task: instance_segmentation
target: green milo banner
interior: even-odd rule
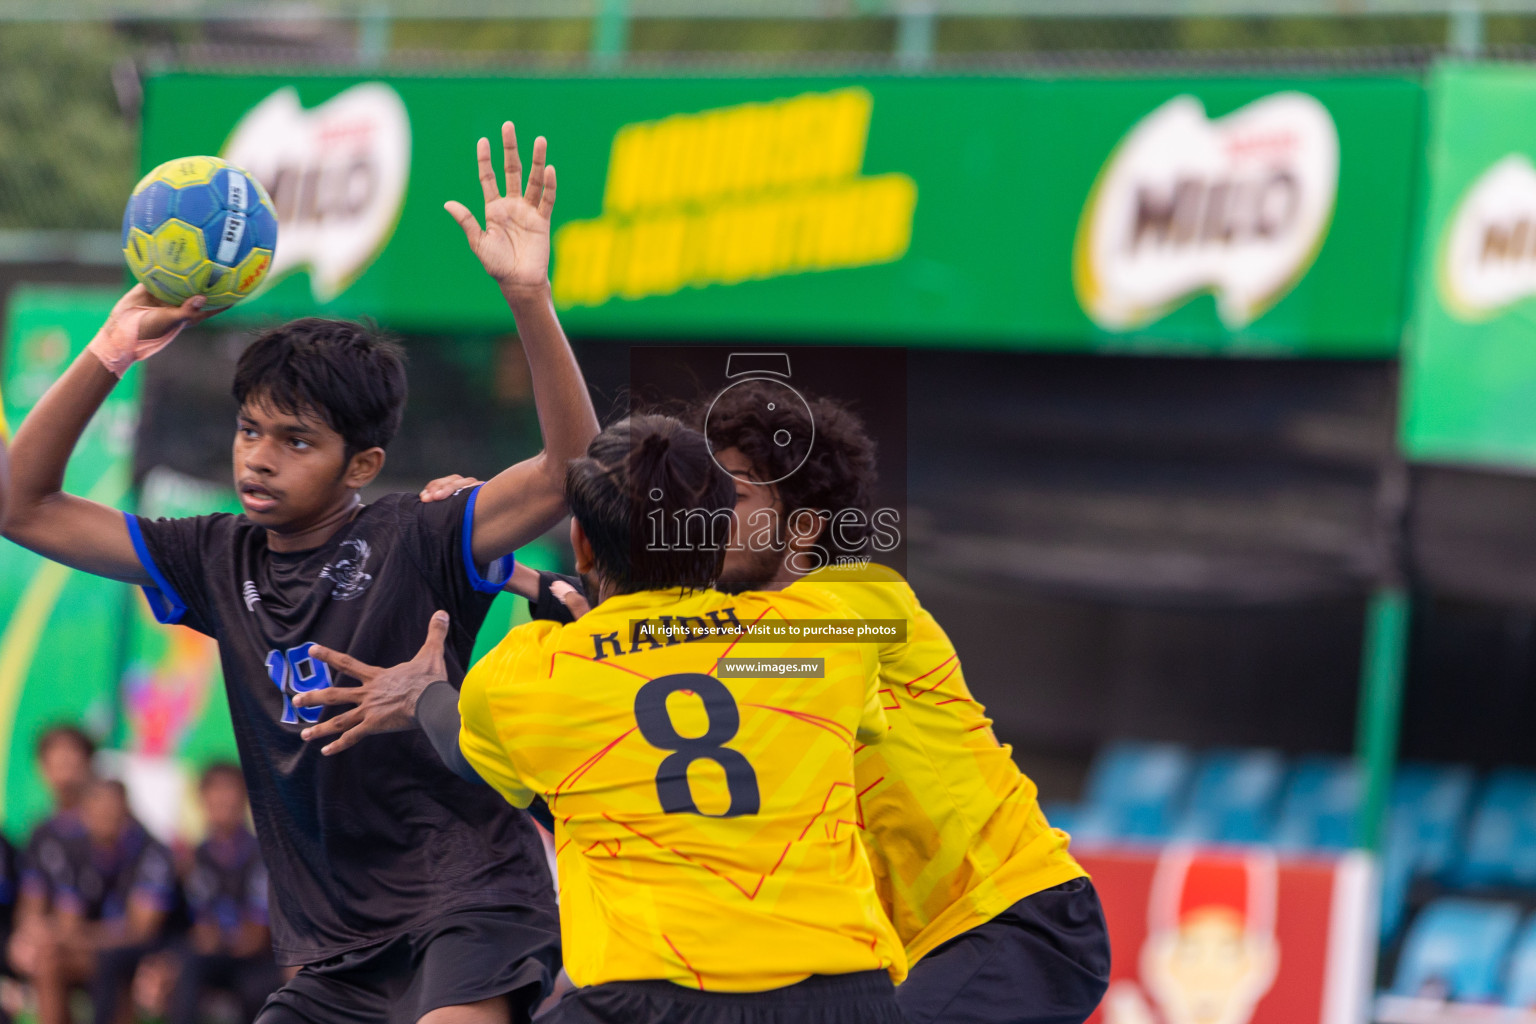
[[[66,569],[9,543],[0,543],[0,778],[0,822],[11,837],[21,840],[48,807],[48,797],[35,771],[32,748],[39,731],[56,722],[76,722],[103,739],[115,728],[116,690],[131,591],[122,584]],[[3,389],[6,418],[14,427],[94,335],[119,293],[87,288],[19,287],[10,294],[5,328]],[[69,491],[110,505],[126,507],[131,481],[133,440],[138,416],[137,374],[130,374],[92,419],[70,463],[64,484]]]
[[[1408,78],[1039,80],[883,77],[637,78],[284,77],[166,74],[147,83],[143,167],[197,152],[222,155],[257,175],[277,205],[281,231],[267,291],[230,316],[370,315],[399,330],[463,331],[507,328],[511,319],[441,204],[452,198],[480,207],[474,143],[509,118],[519,125],[525,159],[537,134],[547,135],[559,178],[552,285],[567,327],[580,335],[717,339],[721,336],[1080,350],[1392,356],[1402,330],[1424,91]]]
[[[1430,181],[1418,290],[1405,358],[1404,445],[1409,457],[1427,461],[1467,462],[1528,471],[1536,468],[1536,117],[1536,70],[1516,65],[1451,65],[1436,70],[1430,93]]]

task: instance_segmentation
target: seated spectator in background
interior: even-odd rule
[[[94,742],[83,731],[71,725],[55,725],[42,732],[34,749],[40,773],[53,801],[53,813],[34,829],[20,863],[20,889],[6,946],[10,964],[20,978],[31,978],[36,971],[39,951],[53,942],[57,890],[70,879],[72,863],[85,839],[78,808],[85,789],[93,777]]]
[[[95,1024],[116,1024],[120,1008],[127,1009],[126,991],[140,960],[164,942],[171,914],[177,903],[177,885],[170,851],[152,838],[130,814],[125,787],[116,780],[94,780],[86,786],[78,811],[84,830],[83,842],[74,842],[68,878],[61,880],[55,895],[56,910],[49,941],[41,942],[32,979],[37,995],[39,1024],[69,1024],[69,990],[76,986],[87,987],[92,998]]]
[[[179,973],[167,1012],[167,1024],[196,1024],[202,995],[211,988],[229,991],[240,1001],[243,1020],[252,1021],[266,999],[282,982],[271,949],[267,912],[267,873],[254,835],[247,829],[247,793],[241,769],[231,763],[211,765],[202,776],[199,789],[209,835],[197,848],[185,888],[193,922],[190,934],[179,956]]]
[[[15,907],[19,886],[19,859],[16,850],[4,836],[0,834],[0,948],[8,947],[13,932]],[[0,1024],[10,1024],[12,1018],[4,1000],[0,998]]]

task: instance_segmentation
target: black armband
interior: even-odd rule
[[[584,586],[580,577],[539,570],[539,583],[537,600],[530,599],[529,604],[531,617],[536,620],[548,620],[566,624],[576,621],[568,607],[551,592],[551,585],[556,582],[565,582],[585,597]]]

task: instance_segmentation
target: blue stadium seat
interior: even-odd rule
[[[1444,898],[1428,905],[1413,922],[1403,947],[1392,989],[1393,993],[1402,996],[1432,995],[1467,1002],[1491,1002],[1501,997],[1500,974],[1520,917],[1516,904]]]
[[[1298,759],[1286,786],[1275,834],[1276,845],[1287,850],[1338,850],[1350,848],[1356,842],[1356,819],[1363,792],[1364,775],[1352,758],[1315,755]]]
[[[1160,840],[1168,837],[1180,812],[1192,764],[1190,752],[1178,745],[1135,742],[1120,742],[1101,751],[1091,768],[1083,802],[1077,813],[1077,829],[1087,838],[1116,838]]]
[[[1513,951],[1510,955],[1503,1000],[1506,1005],[1527,1009],[1536,1008],[1536,915],[1533,915],[1526,923],[1515,942]]]
[[[1461,883],[1468,886],[1536,885],[1536,771],[1524,769],[1501,769],[1490,776],[1477,802],[1466,844],[1466,851],[1457,874]]]
[[[1068,811],[1069,829],[1074,849],[1086,849],[1093,846],[1113,845],[1125,840],[1120,819],[1114,809],[1097,808],[1079,804]],[[1052,824],[1056,824],[1055,818],[1049,818]],[[1068,828],[1064,824],[1055,827]]]
[[[1407,831],[1406,823],[1394,818],[1390,825],[1380,858],[1380,882],[1379,933],[1382,943],[1388,943],[1396,935],[1405,918],[1415,869],[1416,848],[1411,834]]]
[[[1389,942],[1403,922],[1413,879],[1424,876],[1444,876],[1456,861],[1475,782],[1475,774],[1469,766],[1404,763],[1395,774],[1381,862],[1382,887],[1380,913],[1380,935]]]
[[[1452,865],[1458,854],[1458,843],[1463,831],[1474,788],[1475,776],[1471,767],[1463,765],[1437,765],[1410,762],[1400,766],[1395,776],[1391,803],[1390,842],[1410,844],[1409,865],[1413,875],[1441,875]]]
[[[1202,756],[1195,774],[1187,808],[1174,831],[1174,838],[1196,842],[1258,844],[1271,841],[1275,823],[1275,814],[1285,775],[1285,764],[1282,755],[1272,750],[1215,750]]]

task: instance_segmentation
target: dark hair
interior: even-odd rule
[[[90,760],[96,752],[96,745],[89,735],[78,727],[70,724],[55,724],[42,731],[35,744],[35,757],[42,759],[50,748],[59,743],[67,743],[75,746],[86,760]]]
[[[823,528],[812,546],[822,557],[821,564],[831,564],[838,556],[865,553],[877,474],[876,445],[858,415],[842,403],[829,398],[803,395],[804,403],[784,400],[786,387],[772,380],[752,379],[731,386],[711,401],[698,403],[691,417],[708,438],[713,450],[739,449],[751,464],[756,478],[774,482],[786,519],[800,509],[835,513],[848,508],[864,513],[856,522],[834,529]],[[775,434],[787,430],[790,443],[776,444]]]
[[[296,320],[262,333],[240,356],[231,390],[236,401],[244,405],[249,398],[265,402],[280,411],[298,414],[312,412],[343,437],[349,455],[372,447],[386,447],[401,425],[407,391],[403,349],[368,326],[348,321],[310,317]]]
[[[221,761],[210,764],[203,769],[199,781],[199,791],[205,790],[215,781],[222,777],[230,779],[244,786],[244,776],[240,767],[232,762]]]
[[[676,587],[708,588],[720,576],[735,500],[731,478],[715,464],[703,436],[669,415],[635,415],[608,426],[590,444],[585,457],[573,461],[568,467],[565,488],[567,503],[592,545],[598,570],[621,593]],[[674,533],[693,517],[702,517],[706,526],[700,536],[679,544]],[[714,529],[719,516],[724,516],[725,529]]]

